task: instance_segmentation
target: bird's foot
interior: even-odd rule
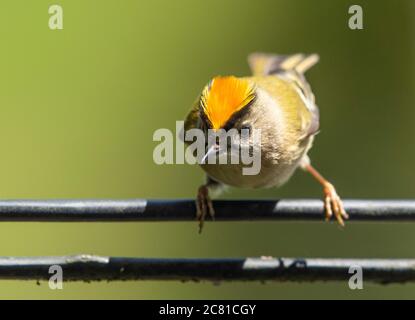
[[[207,186],[203,184],[198,190],[197,198],[196,201],[197,219],[199,222],[199,232],[200,234],[203,228],[205,218],[208,213],[213,220],[215,214],[212,202],[209,196],[209,190]]]
[[[326,221],[329,221],[334,214],[336,219],[341,226],[344,226],[344,220],[349,218],[349,217],[344,208],[343,202],[338,195],[333,185],[327,181],[323,185],[324,199],[325,215]]]

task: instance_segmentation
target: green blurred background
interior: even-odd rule
[[[190,1],[81,1],[4,1],[0,5],[0,139],[3,150],[0,159],[0,194],[2,198],[192,198],[203,179],[202,171],[194,165],[156,166],[152,159],[153,148],[152,133],[159,128],[174,128],[176,120],[182,119],[204,84],[215,74],[245,75],[249,73],[245,56],[254,51],[282,53],[317,52],[321,57],[320,63],[307,74],[321,110],[321,131],[311,152],[314,164],[335,183],[344,198],[414,198],[415,194],[415,105],[415,1],[287,1]],[[326,223],[207,223],[203,235],[198,235],[196,223],[0,223],[0,256],[49,255],[88,253],[104,255],[148,257],[223,257],[262,256],[415,258],[415,224],[349,223],[345,229]],[[46,282],[0,281],[0,298],[279,298],[415,298],[415,285],[397,285],[383,286],[364,283],[364,290],[349,290],[347,283],[282,284],[278,283],[221,283],[129,282],[107,283],[65,283],[63,290],[51,291]],[[321,196],[321,188],[307,175],[299,171],[286,186],[277,190],[231,190],[225,198],[308,198]],[[48,6],[56,3],[62,5],[64,12],[64,30],[53,31],[48,28]],[[348,29],[348,7],[358,3],[364,8],[364,31]]]

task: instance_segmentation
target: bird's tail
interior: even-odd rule
[[[295,71],[300,74],[303,74],[309,69],[316,64],[319,60],[318,54],[313,54],[307,55],[303,54],[285,55],[278,55],[262,53],[253,53],[249,55],[248,60],[250,67],[254,76],[261,76],[274,74],[281,73],[289,71]]]

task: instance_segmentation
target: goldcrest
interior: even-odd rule
[[[214,216],[214,209],[210,196],[211,192],[220,190],[225,185],[247,188],[267,188],[280,186],[290,179],[297,167],[307,171],[323,186],[325,215],[327,220],[334,216],[340,225],[344,225],[344,219],[348,218],[342,202],[333,185],[324,178],[311,164],[307,154],[319,129],[319,111],[309,84],[303,74],[319,61],[318,54],[306,55],[302,54],[286,55],[277,55],[254,53],[248,57],[249,64],[253,75],[248,77],[222,76],[214,77],[205,87],[188,114],[184,126],[185,132],[194,128],[200,129],[207,134],[208,130],[218,131],[222,129],[226,130],[259,129],[261,133],[260,142],[253,147],[260,148],[261,169],[258,174],[252,175],[243,174],[243,164],[222,163],[208,163],[202,160],[200,165],[207,175],[206,183],[199,188],[196,201],[197,217],[201,232],[206,215]],[[221,154],[223,147],[222,143],[207,147],[204,159],[212,154]]]

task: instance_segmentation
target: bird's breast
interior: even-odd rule
[[[276,162],[265,156],[261,156],[259,165],[260,167],[257,174],[246,174],[247,169],[252,169],[253,164],[246,165],[240,164],[208,164],[202,165],[203,170],[214,179],[227,185],[244,188],[265,188],[269,187],[280,186],[286,182],[294,172],[298,166],[300,159],[288,162]]]

